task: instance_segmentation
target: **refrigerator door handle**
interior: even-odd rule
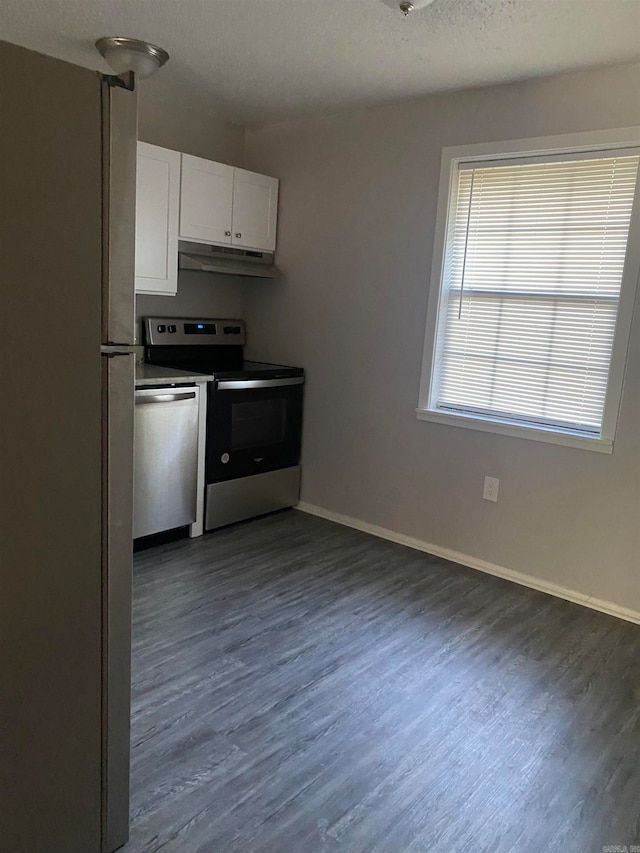
[[[101,355],[108,357],[115,356],[125,356],[134,355],[135,351],[133,347],[127,344],[110,344],[108,345],[101,345],[100,350]]]

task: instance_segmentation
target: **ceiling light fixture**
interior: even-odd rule
[[[94,45],[116,74],[120,75],[132,72],[141,79],[149,77],[169,60],[169,55],[167,51],[155,45],[132,38],[111,36],[99,38]]]
[[[400,10],[405,17],[409,15],[410,13],[424,8],[431,4],[434,0],[382,0],[386,5]]]

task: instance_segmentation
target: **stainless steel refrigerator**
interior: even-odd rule
[[[128,837],[134,355],[134,243],[137,116],[136,93],[106,84],[96,73],[0,41],[0,275],[3,382],[2,435],[2,552],[0,556],[0,645],[2,684],[0,711],[0,846],[15,853],[103,853],[120,847]]]

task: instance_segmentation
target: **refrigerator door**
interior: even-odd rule
[[[103,145],[103,303],[102,344],[133,345],[135,341],[134,277],[135,273],[135,212],[137,125],[137,93],[102,83]]]
[[[128,839],[129,811],[132,544],[133,487],[134,356],[125,350],[134,343],[135,207],[137,127],[137,100],[136,93],[102,83],[103,151],[103,195],[102,394],[103,403],[102,424],[103,516],[102,520],[103,610],[103,849],[109,853],[123,845]]]
[[[131,630],[132,515],[133,511],[132,479],[133,475],[134,373],[135,357],[131,354],[117,355],[102,355],[103,418],[103,570],[104,574],[103,593],[104,632],[103,655],[103,706],[106,712],[103,753],[104,819],[103,823],[104,849],[109,853],[123,845],[128,839],[129,812]]]

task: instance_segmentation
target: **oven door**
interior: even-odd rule
[[[297,465],[299,461],[302,423],[303,377],[274,379],[221,380],[217,384],[209,382],[209,395],[207,413],[207,440],[206,463],[207,483],[219,482]]]

